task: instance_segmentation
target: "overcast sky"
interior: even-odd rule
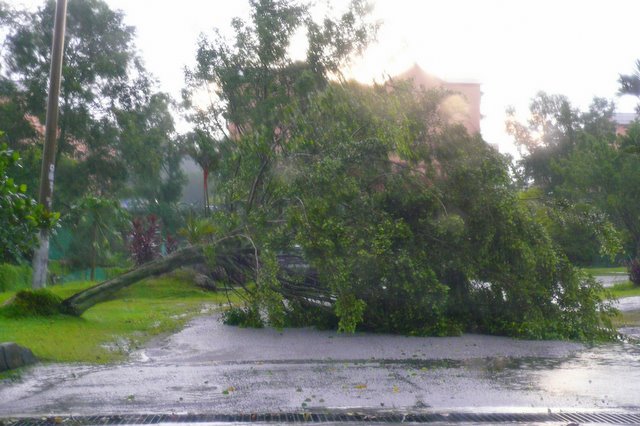
[[[531,98],[540,90],[567,95],[578,107],[586,108],[594,95],[616,100],[619,112],[631,112],[637,100],[616,97],[618,74],[632,72],[636,59],[640,59],[638,28],[640,1],[636,0],[421,0],[376,0],[373,18],[382,23],[377,42],[354,64],[351,74],[361,81],[382,80],[384,76],[397,74],[417,63],[426,71],[445,79],[478,81],[482,86],[482,132],[486,141],[499,144],[502,152],[515,152],[510,139],[504,132],[505,108],[511,104],[524,114]],[[125,11],[127,23],[137,28],[137,45],[148,69],[158,78],[162,89],[177,97],[182,86],[184,65],[193,63],[197,37],[201,33],[209,34],[214,26],[226,31],[233,16],[247,17],[248,3],[241,0],[106,0],[115,9]],[[40,0],[8,0],[14,4],[40,5]],[[346,3],[342,0],[331,1],[339,11]]]

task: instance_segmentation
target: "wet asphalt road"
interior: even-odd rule
[[[28,368],[17,382],[0,384],[0,417],[19,415],[83,415],[133,413],[251,413],[316,411],[329,409],[418,411],[435,409],[484,411],[609,410],[640,411],[640,344],[618,343],[592,347],[566,342],[535,342],[477,335],[443,338],[422,338],[366,334],[346,335],[306,329],[271,330],[242,329],[221,325],[215,316],[197,318],[182,332],[151,343],[146,349],[133,353],[130,362],[105,366],[48,364]],[[632,335],[640,330],[627,329]]]
[[[617,274],[595,276],[594,278],[599,282],[606,288],[612,287],[616,284],[627,282],[629,279],[629,275],[626,273],[615,273]]]

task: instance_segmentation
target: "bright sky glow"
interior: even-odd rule
[[[633,111],[636,99],[616,98],[618,74],[631,72],[640,54],[638,39],[637,18],[640,14],[640,0],[562,0],[376,0],[373,15],[382,25],[377,42],[352,67],[349,74],[362,81],[382,80],[386,75],[395,75],[418,63],[423,69],[444,79],[476,81],[482,83],[482,134],[488,142],[497,143],[503,152],[516,152],[509,138],[504,132],[505,108],[513,104],[521,115],[527,110],[530,99],[540,90],[567,95],[579,108],[586,108],[594,95],[616,100],[620,112]],[[227,32],[232,16],[248,16],[248,3],[242,0],[183,0],[179,2],[167,0],[106,0],[113,8],[125,11],[127,22],[137,28],[137,45],[150,71],[158,78],[161,88],[177,97],[183,84],[183,68],[194,60],[197,39],[200,33],[209,33],[215,27]],[[16,4],[41,4],[39,0],[14,0]],[[332,1],[340,11],[343,0]]]

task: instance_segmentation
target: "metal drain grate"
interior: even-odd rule
[[[484,423],[488,424],[521,422],[526,423],[564,422],[569,423],[615,424],[619,425],[623,424],[636,425],[640,424],[640,414],[603,412],[597,413],[485,413],[416,413],[412,414],[384,413],[371,414],[361,413],[322,413],[303,412],[297,413],[231,414],[186,414],[116,415],[98,416],[23,418],[10,418],[0,419],[0,426],[50,426],[63,425],[76,426],[125,424],[132,425],[140,425],[166,423],[285,423],[325,423],[329,422],[390,423],[435,423],[439,422],[452,423]]]

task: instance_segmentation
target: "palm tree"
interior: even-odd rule
[[[621,74],[618,80],[620,85],[619,89],[619,93],[623,95],[632,95],[640,98],[640,60],[636,60],[636,68],[633,74]],[[640,103],[636,108],[637,112],[640,112]]]
[[[118,201],[91,196],[84,196],[72,208],[68,218],[74,231],[74,238],[71,245],[72,255],[75,261],[90,267],[90,280],[94,281],[96,268],[100,261],[110,257],[112,247],[121,242],[121,231],[127,222],[126,213],[119,205]]]
[[[198,129],[186,135],[185,142],[185,148],[186,152],[198,165],[202,169],[203,175],[203,197],[205,214],[209,213],[210,209],[209,193],[208,188],[208,181],[210,173],[217,168],[219,162],[220,156],[219,142],[211,137],[202,130]]]

